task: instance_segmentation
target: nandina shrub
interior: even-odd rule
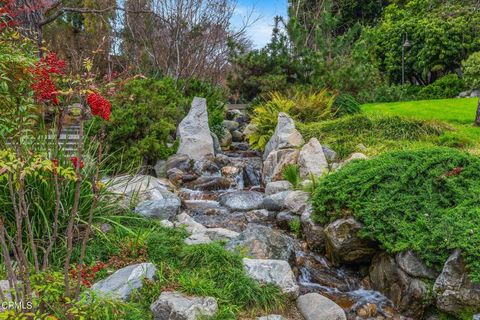
[[[426,264],[439,270],[454,249],[460,248],[473,280],[480,281],[480,190],[480,158],[454,149],[444,148],[432,148],[424,150],[390,152],[370,160],[360,160],[352,163],[319,181],[313,196],[314,219],[319,223],[325,224],[345,215],[353,215],[365,225],[360,235],[378,240],[384,249],[392,253],[413,250]]]

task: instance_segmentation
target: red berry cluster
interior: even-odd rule
[[[50,75],[62,75],[65,67],[65,61],[58,59],[55,53],[51,53],[44,57],[33,67],[31,71],[33,75],[33,79],[32,88],[35,92],[35,96],[38,101],[43,102],[51,102],[55,105],[59,104],[58,95],[55,83]]]
[[[15,6],[14,0],[0,0],[0,32],[4,29],[8,27],[12,27],[16,25],[16,21],[14,20],[17,15],[17,13],[15,13]]]
[[[78,158],[76,157],[71,157],[70,159],[74,168],[77,168],[78,160]],[[81,170],[84,166],[84,162],[82,160],[80,163],[80,168]]]
[[[102,118],[107,121],[109,121],[110,117],[111,105],[109,101],[98,93],[90,93],[87,98],[87,102],[91,109],[91,111],[94,116],[98,116]]]
[[[91,283],[94,279],[95,281],[96,274],[102,270],[106,269],[107,266],[102,262],[98,262],[98,263],[92,266],[87,266],[81,265],[74,267],[70,267],[70,272],[69,270],[70,275],[73,279],[77,279],[80,277],[81,280],[81,284],[86,287],[89,288],[91,287]]]

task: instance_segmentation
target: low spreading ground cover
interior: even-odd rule
[[[313,196],[314,218],[317,222],[324,224],[341,216],[352,215],[365,224],[360,235],[378,240],[382,247],[392,253],[414,250],[426,264],[439,270],[453,249],[460,248],[473,280],[480,281],[480,200],[480,187],[478,183],[480,176],[480,159],[474,155],[451,148],[431,148],[422,150],[396,151],[384,154],[369,160],[354,161],[343,168],[319,181]]]

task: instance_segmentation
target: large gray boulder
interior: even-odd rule
[[[218,200],[220,204],[232,210],[239,211],[247,211],[256,209],[260,208],[263,202],[263,194],[259,192],[251,191],[237,191],[225,193],[219,196]]]
[[[236,238],[231,241],[227,244],[226,248],[233,251],[238,251],[242,252],[246,251],[247,256],[260,259],[292,260],[298,245],[295,240],[282,232],[269,227],[255,224],[249,224],[245,230]]]
[[[299,287],[296,282],[294,274],[288,262],[283,260],[272,260],[252,259],[244,258],[243,263],[248,275],[252,278],[262,283],[269,284],[275,284],[286,294],[293,299],[297,297],[299,293]]]
[[[316,177],[323,175],[324,173],[328,171],[328,165],[322,146],[316,138],[312,138],[308,143],[304,145],[300,151],[298,159],[298,164],[300,167],[300,174],[303,179],[309,178],[312,175]]]
[[[173,190],[174,187],[168,180],[146,175],[123,175],[103,180],[107,187],[107,191],[110,193],[116,202],[125,207],[129,207],[143,201],[152,200],[158,200],[163,198],[163,191]]]
[[[460,250],[455,250],[446,262],[440,275],[436,280],[434,286],[434,291],[437,295],[436,302],[437,308],[442,311],[454,315],[459,316],[463,312],[467,311],[476,313],[480,312],[480,284],[472,282],[470,278],[463,259]]]
[[[358,233],[364,226],[353,218],[335,220],[325,227],[326,247],[326,252],[331,262],[336,265],[345,264],[365,263],[370,261],[377,251],[377,247],[376,242],[358,237]]]
[[[299,152],[299,150],[293,149],[282,149],[280,150],[274,150],[270,152],[268,156],[265,160],[263,165],[263,169],[262,173],[263,181],[267,184],[273,181],[283,180],[283,172],[285,168],[289,165],[293,165],[297,163]]]
[[[291,192],[292,191],[284,191],[278,193],[267,196],[263,199],[263,202],[262,207],[270,211],[280,211],[284,209],[285,207],[285,201],[287,197]]]
[[[438,277],[438,273],[431,269],[426,266],[417,256],[413,251],[407,251],[395,255],[396,261],[400,268],[412,277],[423,278],[434,280]]]
[[[193,100],[191,108],[188,114],[180,123],[177,129],[177,136],[180,140],[180,144],[178,149],[177,154],[181,154],[188,155],[191,159],[198,160],[207,155],[214,155],[214,146],[208,123],[208,116],[206,99],[195,97]]]
[[[300,191],[294,191],[289,193],[285,199],[284,203],[286,209],[295,214],[301,216],[305,210],[309,209],[310,207],[310,195],[308,192]]]
[[[204,318],[214,316],[218,309],[218,306],[215,298],[211,297],[188,297],[178,292],[162,292],[158,299],[152,304],[150,308],[153,314],[155,320],[195,320]]]
[[[266,184],[265,189],[265,195],[270,195],[285,191],[290,191],[293,187],[291,183],[285,180],[281,180],[279,181],[274,181]]]
[[[329,299],[317,293],[309,293],[299,297],[297,300],[297,307],[300,312],[306,320],[347,320],[346,315],[342,308],[335,303]]]
[[[144,201],[138,204],[135,209],[135,212],[145,217],[149,218],[153,218],[161,220],[171,220],[179,213],[181,205],[181,201],[179,197],[172,193],[168,191],[164,190],[159,190],[157,196],[155,200]]]
[[[293,148],[299,147],[304,144],[304,140],[301,134],[296,130],[294,120],[284,113],[282,111],[278,116],[277,121],[277,125],[274,133],[265,147],[265,150],[263,156],[263,160],[267,159],[268,155],[274,150]]]
[[[301,216],[301,220],[302,232],[304,238],[310,250],[320,253],[325,253],[325,232],[324,228],[316,223],[312,220],[311,216],[312,210],[305,210]]]
[[[401,314],[416,319],[421,319],[425,311],[432,303],[431,285],[421,279],[412,277],[400,268],[393,257],[384,252],[376,254],[372,261],[369,273],[372,288],[380,292],[390,299]]]
[[[121,299],[121,300],[128,301],[136,292],[142,288],[144,279],[153,281],[155,279],[157,270],[155,266],[151,263],[142,263],[140,264],[131,265],[117,271],[105,279],[94,284],[91,289],[96,295],[101,297]]]

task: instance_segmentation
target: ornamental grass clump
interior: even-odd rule
[[[92,278],[92,272],[80,272],[73,277],[71,270],[90,270],[84,263],[88,242],[91,237],[94,219],[100,211],[105,214],[105,187],[100,180],[104,156],[103,147],[105,124],[109,119],[111,105],[107,99],[101,96],[95,86],[92,60],[84,59],[84,78],[72,79],[66,75],[66,64],[53,53],[43,52],[43,58],[38,58],[39,53],[29,39],[22,36],[17,30],[5,28],[0,31],[0,211],[0,261],[11,288],[12,300],[17,303],[37,302],[30,308],[8,310],[6,316],[14,318],[31,317],[24,313],[44,315],[49,315],[50,296],[37,287],[36,280],[55,271],[63,270],[63,298],[67,301],[65,309],[76,309],[75,302]],[[74,147],[74,157],[67,156],[60,141],[65,110],[63,105],[79,104],[80,111],[76,120],[79,127],[78,142]],[[91,139],[88,149],[84,144],[84,123],[90,115],[97,116],[102,122],[100,133]],[[79,245],[79,253],[76,259],[71,258],[74,245]],[[43,115],[47,109],[53,121],[47,122]],[[6,292],[0,288],[0,300],[4,300]]]
[[[454,249],[461,249],[472,279],[476,282],[480,281],[480,196],[480,158],[454,149],[444,148],[431,148],[423,150],[391,152],[367,161],[357,161],[350,164],[319,181],[313,196],[314,219],[319,223],[324,224],[346,215],[352,215],[364,224],[364,228],[361,232],[362,236],[378,240],[383,248],[392,253],[412,250],[429,266],[439,270]]]

